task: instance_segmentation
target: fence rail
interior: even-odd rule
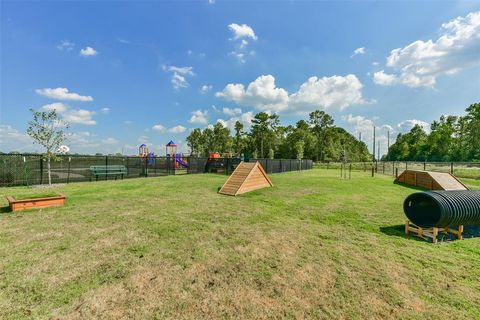
[[[415,170],[422,170],[452,173],[458,177],[463,178],[480,179],[480,162],[425,162],[403,161],[380,161],[376,162],[363,162],[347,163],[352,165],[352,170],[371,171],[372,167],[376,173],[395,176],[396,174],[400,175],[403,171],[408,169]],[[336,169],[340,169],[343,163],[339,162],[323,162],[323,163],[314,163],[314,168]]]
[[[95,180],[90,171],[90,166],[107,165],[124,165],[127,169],[127,173],[124,178],[150,177],[181,174],[193,174],[211,172],[230,175],[241,160],[234,158],[222,158],[211,161],[207,158],[187,157],[182,158],[188,166],[186,167],[177,162],[175,157],[157,157],[144,158],[136,156],[91,156],[65,155],[59,157],[58,161],[51,161],[52,183],[65,183]],[[21,154],[1,154],[0,159],[0,186],[33,185],[48,183],[48,175],[46,162],[41,155]],[[268,173],[278,173],[291,171],[312,169],[314,163],[310,160],[280,159],[250,159],[249,161],[259,161]],[[114,179],[115,178],[106,176],[99,179]]]

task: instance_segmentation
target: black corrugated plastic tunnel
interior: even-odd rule
[[[408,196],[404,202],[404,211],[409,220],[415,224],[423,228],[438,227],[449,227],[461,225],[469,225],[480,224],[480,190],[456,190],[454,191],[432,191],[415,193]]]

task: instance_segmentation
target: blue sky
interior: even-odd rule
[[[1,18],[0,151],[32,151],[41,149],[32,144],[25,132],[30,116],[28,109],[57,110],[71,125],[68,145],[72,152],[135,153],[140,143],[146,143],[158,154],[165,153],[163,145],[172,139],[180,144],[182,151],[188,151],[184,139],[193,127],[204,128],[219,121],[230,127],[237,119],[247,124],[256,111],[279,112],[283,124],[293,124],[314,109],[322,109],[334,116],[336,123],[356,135],[360,132],[370,147],[373,124],[378,127],[383,153],[386,148],[386,133],[388,129],[393,136],[408,129],[415,123],[429,123],[443,114],[461,114],[469,104],[480,101],[480,2],[370,2],[366,1],[350,2],[230,2],[218,0],[211,4],[208,0],[191,2],[67,1],[1,2]]]

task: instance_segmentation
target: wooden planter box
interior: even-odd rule
[[[66,196],[60,192],[58,196],[40,198],[26,199],[18,200],[11,196],[7,196],[7,200],[9,201],[10,208],[12,211],[16,211],[28,209],[39,208],[43,208],[55,206],[63,206],[66,200]]]

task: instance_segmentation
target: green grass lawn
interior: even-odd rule
[[[68,197],[66,206],[18,213],[0,212],[0,319],[83,319],[156,318],[160,319],[265,318],[373,319],[429,319],[440,317],[455,319],[480,319],[480,237],[434,244],[404,235],[402,202],[414,189],[394,184],[391,177],[379,175],[373,178],[362,172],[353,172],[353,180],[340,180],[338,170],[314,170],[271,175],[274,187],[235,197],[218,195],[217,190],[227,178],[221,175],[208,174],[72,184],[60,188]],[[2,206],[7,206],[5,195],[24,194],[32,190],[21,187],[0,189]],[[480,188],[479,180],[465,180],[470,187]]]

